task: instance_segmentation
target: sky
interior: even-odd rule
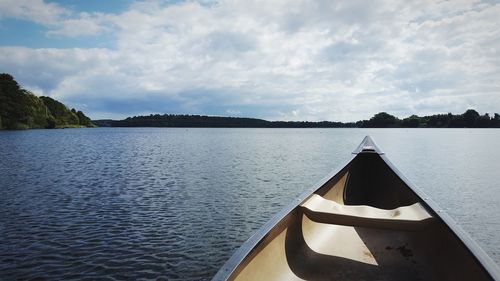
[[[120,118],[155,113],[170,113],[252,117],[270,120],[353,121],[368,119],[376,113],[384,111],[400,117],[452,112],[458,114],[472,107],[481,113],[500,112],[500,1],[430,0],[409,1],[363,0],[336,1],[332,0],[255,0],[185,1],[81,0],[0,0],[0,73],[9,73],[25,88],[39,95],[49,96],[84,112],[93,119]]]

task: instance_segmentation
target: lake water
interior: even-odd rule
[[[478,243],[496,263],[500,265],[500,130],[488,129],[203,129],[168,128],[99,128],[91,129],[0,131],[0,280],[42,278],[54,280],[93,278],[122,279],[210,279],[218,269],[245,240],[275,213],[301,193],[351,157],[350,153],[369,133],[395,165],[413,182],[450,214]]]

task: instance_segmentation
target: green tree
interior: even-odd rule
[[[476,119],[475,126],[475,127],[482,128],[488,128],[490,125],[491,119],[488,113],[485,113],[485,114]]]
[[[468,109],[463,115],[463,118],[464,126],[468,128],[472,128],[477,126],[476,123],[480,116],[480,114],[476,111],[472,109]]]
[[[71,126],[78,126],[80,123],[80,119],[75,109],[71,111],[63,104],[55,100],[48,97],[38,97],[32,93],[21,88],[11,75],[4,73],[0,75],[0,129],[18,129],[41,128],[49,128]],[[78,114],[84,119],[84,123],[89,127],[94,127],[89,118],[81,112]]]
[[[14,128],[19,121],[23,116],[23,111],[22,106],[17,100],[20,90],[20,88],[18,84],[11,75],[3,73],[0,76],[0,116],[2,119],[2,126],[6,128]]]
[[[56,128],[56,122],[55,118],[51,115],[49,117],[48,116],[46,120],[47,122],[47,127],[45,128],[51,129]]]
[[[3,121],[1,128],[15,129],[28,128],[44,128],[46,125],[46,120],[44,114],[46,110],[45,105],[32,93],[21,88],[11,75],[7,74],[0,74],[0,115]]]
[[[402,120],[402,122],[401,122],[403,127],[414,128],[415,128],[419,127],[421,122],[421,118],[416,115],[411,115],[411,116]]]
[[[90,127],[94,127],[96,126],[92,123],[90,118],[85,115],[82,111],[77,111],[76,114],[79,120],[79,124],[83,126]]]
[[[79,120],[76,114],[70,110],[63,104],[58,101],[46,96],[39,97],[47,107],[54,118],[56,122],[56,126],[61,127],[67,125],[79,125]]]
[[[400,120],[394,116],[389,114],[385,112],[381,112],[376,114],[366,123],[367,127],[385,128],[392,127],[397,127]]]
[[[500,128],[500,115],[497,113],[495,113],[493,118],[490,121],[490,127],[499,128]]]

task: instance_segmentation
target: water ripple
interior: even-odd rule
[[[258,129],[253,130],[223,129],[100,129],[90,130],[37,130],[18,132],[0,132],[0,279],[43,280],[73,279],[78,280],[209,280],[235,249],[271,216],[308,187],[350,156],[349,153],[366,132],[354,130],[280,130]],[[485,238],[498,241],[498,231],[490,231]],[[462,221],[466,224],[481,214],[473,213]]]

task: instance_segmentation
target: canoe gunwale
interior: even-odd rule
[[[452,217],[447,214],[442,208],[419,188],[417,187],[405,176],[397,168],[388,158],[385,154],[379,154],[382,159],[389,167],[422,201],[421,203],[426,206],[436,219],[440,219],[463,244],[475,258],[479,264],[481,264],[483,269],[495,280],[500,280],[500,270],[496,264],[476,242],[454,221]]]
[[[435,218],[441,220],[464,245],[475,258],[479,264],[481,264],[483,269],[495,280],[500,280],[500,269],[496,264],[476,242],[454,221],[452,217],[447,214],[443,209],[424,192],[410,181],[389,159],[378,147],[370,136],[366,136],[358,147],[352,154],[366,153],[370,153],[366,151],[363,151],[363,147],[370,146],[374,147],[374,153],[377,153],[385,163],[422,201],[422,204],[431,212]]]
[[[370,136],[366,136],[361,143],[352,153],[351,158],[344,162],[310,188],[306,189],[299,197],[295,199],[278,212],[237,249],[226,263],[221,267],[212,280],[228,280],[236,271],[238,267],[265,238],[274,227],[279,224],[291,213],[305,200],[315,192],[333,181],[339,180],[350,167],[352,162],[358,155],[367,153],[378,154],[386,165],[410,188],[421,201],[421,204],[432,214],[435,219],[442,221],[465,247],[493,280],[500,280],[500,270],[496,264],[476,242],[436,203],[427,196],[421,189],[417,187],[405,176],[399,170],[377,146]]]

